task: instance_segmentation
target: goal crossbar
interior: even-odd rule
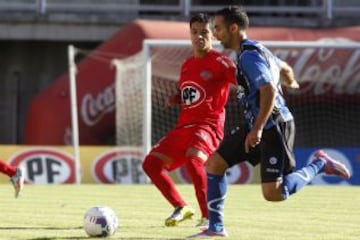
[[[144,108],[143,115],[143,150],[145,155],[150,151],[151,147],[151,108],[152,110],[151,93],[152,92],[151,85],[152,68],[151,57],[151,48],[155,46],[158,47],[190,47],[191,45],[190,40],[174,40],[152,39],[145,39],[143,42],[143,54],[145,66],[145,76],[143,103]],[[346,40],[338,41],[338,39],[326,39],[328,40],[314,41],[262,41],[262,45],[263,44],[268,47],[295,48],[307,48],[330,49],[360,49],[360,43],[358,42]],[[219,41],[214,41],[213,46],[218,49],[223,49]]]

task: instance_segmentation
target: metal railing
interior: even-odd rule
[[[74,13],[90,13],[94,14],[119,13],[134,13],[139,14],[143,13],[152,14],[170,15],[173,14],[178,16],[187,17],[193,12],[213,12],[219,9],[223,5],[216,5],[200,4],[195,1],[189,0],[173,0],[166,4],[161,1],[159,3],[145,4],[140,0],[108,0],[104,1],[82,0],[0,0],[0,12],[30,12],[41,15],[56,13],[61,13],[65,14]],[[244,5],[248,13],[252,13],[269,15],[286,14],[314,14],[331,20],[335,16],[356,16],[360,11],[360,2],[353,4],[352,0],[347,3],[339,5],[337,0],[322,0],[313,2],[309,0],[308,4],[304,6],[296,5],[280,5],[285,1],[280,1],[276,6],[268,4],[260,5]]]

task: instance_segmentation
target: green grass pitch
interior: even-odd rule
[[[18,239],[39,240],[68,239],[89,239],[82,228],[83,215],[88,208],[97,205],[103,205],[111,207],[118,214],[120,225],[118,231],[110,239],[184,239],[200,231],[194,226],[199,218],[198,214],[191,220],[183,222],[179,227],[164,227],[164,219],[169,216],[173,209],[152,185],[27,185],[19,199],[14,199],[12,185],[2,184],[0,188],[0,239],[14,240]],[[277,203],[266,202],[262,197],[259,185],[229,185],[225,214],[226,227],[230,235],[227,239],[246,240],[360,240],[360,188],[352,186],[308,186],[285,202]],[[192,185],[178,185],[178,189],[189,203],[198,211]]]

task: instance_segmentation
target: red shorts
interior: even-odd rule
[[[214,131],[215,129],[207,125],[192,125],[170,130],[165,137],[164,137],[152,148],[151,152],[158,152],[167,156],[173,161],[169,164],[167,164],[165,168],[169,171],[173,170],[183,165],[186,160],[185,155],[187,150],[191,147],[193,147],[205,153],[208,157],[216,150],[219,145],[221,140]]]

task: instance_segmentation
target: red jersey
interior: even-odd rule
[[[179,88],[181,95],[181,109],[176,127],[197,124],[203,124],[212,126],[217,133],[222,138],[225,119],[225,105],[228,99],[230,83],[236,84],[236,66],[229,58],[214,50],[211,50],[207,55],[201,58],[197,57],[191,57],[184,62],[181,68],[179,83]]]

